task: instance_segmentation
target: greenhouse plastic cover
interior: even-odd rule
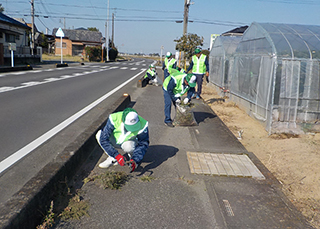
[[[230,98],[246,110],[251,115],[258,119],[265,127],[269,133],[280,132],[288,132],[301,133],[301,131],[320,131],[319,119],[320,113],[320,26],[298,25],[266,23],[259,23],[253,22],[243,35],[234,53],[229,52],[231,49],[217,49],[210,53],[210,81],[218,86],[227,86],[230,82]],[[228,46],[222,40],[217,39],[213,47]],[[228,69],[225,66],[226,61],[230,61]]]

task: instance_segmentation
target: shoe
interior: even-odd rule
[[[196,97],[197,100],[200,100],[201,97],[198,95]]]
[[[196,95],[194,93],[191,98],[194,99],[196,98]]]
[[[99,164],[99,167],[102,168],[108,168],[114,165],[117,165],[118,163],[116,159],[112,157],[109,156],[105,161]]]
[[[171,123],[173,122],[169,122],[164,124],[169,127],[173,127],[175,126]]]

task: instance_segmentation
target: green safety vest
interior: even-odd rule
[[[147,73],[149,73],[152,77],[155,76],[156,72],[150,69],[148,69],[144,77],[145,78],[146,78],[148,77]]]
[[[171,73],[172,66],[173,66],[176,61],[173,57],[169,62],[168,58],[165,58],[165,65],[169,73]]]
[[[176,85],[174,89],[173,88],[173,92],[175,96],[176,97],[180,97],[186,93],[190,88],[189,86],[184,86],[184,80],[187,74],[186,73],[182,73],[177,70],[175,70],[171,75],[164,80],[163,85],[164,90],[167,91],[167,87],[171,78],[174,80]]]
[[[123,112],[117,112],[109,115],[109,119],[114,127],[115,128],[112,134],[113,134],[117,144],[121,145],[123,142],[136,139],[136,136],[144,131],[148,126],[148,122],[140,116],[138,116],[141,123],[141,129],[135,132],[131,132],[126,130],[123,123],[122,118]]]
[[[196,74],[204,74],[206,71],[206,64],[205,66],[206,55],[202,54],[201,54],[199,58],[195,55],[192,57],[193,65],[193,67],[192,72]]]

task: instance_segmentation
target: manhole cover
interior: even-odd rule
[[[250,177],[258,179],[265,179],[264,175],[263,175],[250,159],[247,155],[243,154],[239,155],[235,154],[211,153],[191,152],[187,152],[187,156],[191,173],[200,174],[207,174],[221,176],[244,177]]]

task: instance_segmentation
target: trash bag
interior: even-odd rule
[[[198,125],[197,121],[196,121],[192,110],[194,106],[194,104],[189,103],[187,104],[182,104],[176,105],[176,112],[174,120],[174,125],[177,126],[194,126]]]

